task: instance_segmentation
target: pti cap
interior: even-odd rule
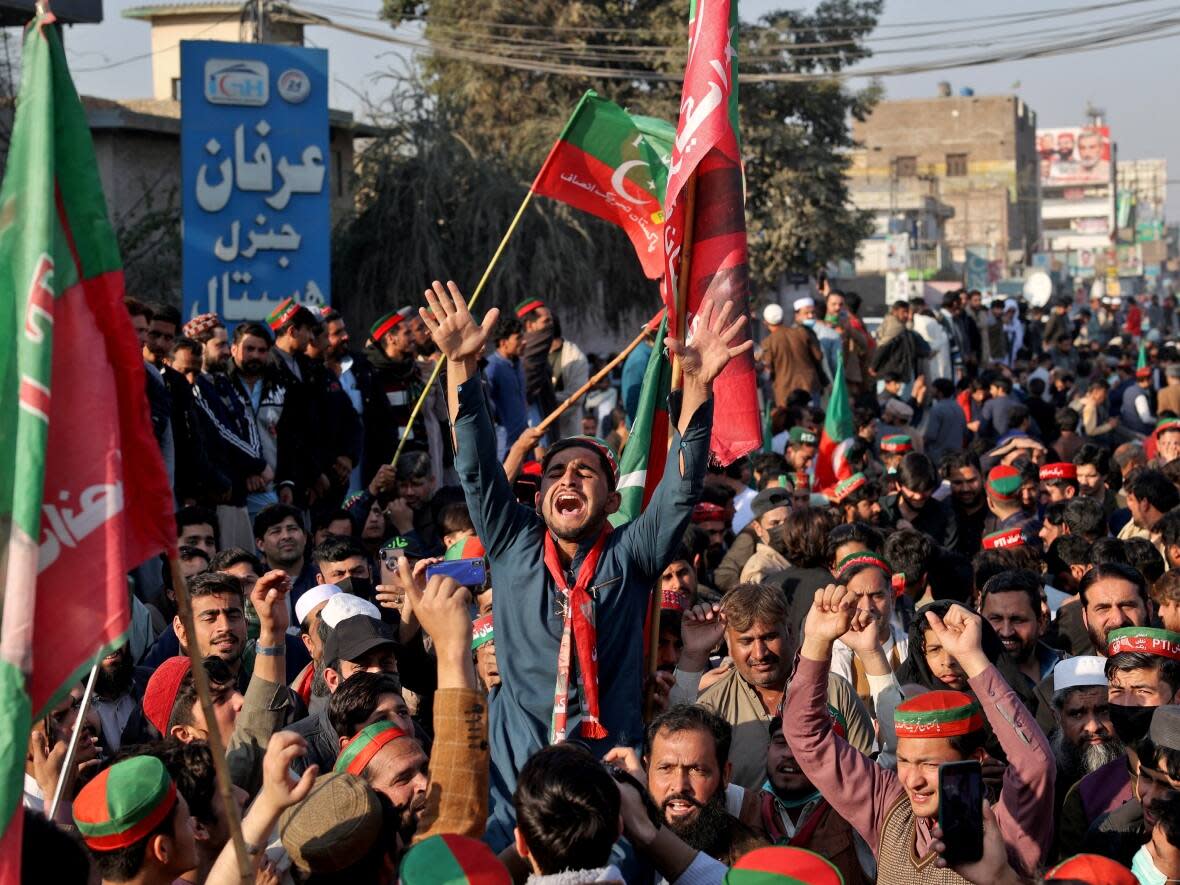
[[[332,597],[343,592],[336,584],[319,584],[311,587],[300,596],[294,607],[297,623],[302,624],[316,607],[323,603],[327,603]]]
[[[1105,674],[1106,658],[1094,655],[1085,655],[1061,660],[1055,666],[1053,672],[1053,682],[1055,691],[1081,687],[1108,687],[1108,680]]]
[[[912,438],[907,435],[894,434],[883,437],[880,446],[882,452],[893,454],[902,454],[910,452],[914,449]]]
[[[813,298],[809,297],[800,297],[802,298],[795,299],[793,303],[793,309],[797,311],[815,306],[815,302]]]
[[[779,325],[782,323],[784,316],[783,308],[777,304],[768,304],[763,311],[763,319],[767,324],[774,325]]]
[[[893,570],[883,558],[867,551],[861,551],[847,555],[837,564],[835,578],[839,581],[844,581],[846,573],[855,567],[862,565],[872,565],[883,571],[887,578],[892,578]]]
[[[330,628],[336,628],[338,624],[347,619],[356,616],[366,616],[377,619],[381,617],[380,610],[372,602],[352,594],[340,593],[329,598],[328,603],[322,611],[320,617]]]
[[[790,491],[779,487],[769,487],[758,493],[751,503],[751,512],[756,520],[772,510],[783,507],[788,507],[792,501]]]
[[[988,490],[994,498],[1005,500],[1015,499],[1019,494],[1023,481],[1020,471],[1009,465],[998,465],[989,471],[986,482]]]
[[[925,693],[905,701],[895,709],[895,728],[898,738],[940,738],[964,735],[983,728],[984,721],[979,703],[961,691],[939,690]]]
[[[480,558],[486,556],[486,550],[478,537],[471,535],[455,542],[447,548],[444,559],[450,561],[464,559]]]
[[[725,509],[719,505],[706,502],[699,502],[693,509],[691,518],[693,523],[700,523],[724,520]]]
[[[176,803],[176,788],[163,763],[155,756],[141,755],[119,762],[101,772],[80,791],[73,804],[73,816],[79,832],[88,846],[97,851],[111,851],[129,846],[147,836],[163,822]]]
[[[1081,854],[1071,857],[1049,871],[1045,877],[1045,882],[1058,881],[1081,883],[1088,885],[1138,885],[1138,878],[1128,869],[1107,857],[1091,854]]]
[[[841,481],[835,487],[834,494],[836,502],[840,502],[861,488],[867,485],[868,481],[864,473],[858,472]]]
[[[725,875],[722,881],[725,885],[843,885],[843,876],[833,864],[821,855],[803,848],[784,846],[774,846],[755,849],[742,856]]]
[[[1077,468],[1074,464],[1066,462],[1058,462],[1044,465],[1039,470],[1039,479],[1043,481],[1063,479],[1068,480],[1076,480],[1077,476]]]
[[[1146,379],[1151,378],[1153,371],[1150,367],[1144,367],[1136,369],[1135,374],[1136,379]]]
[[[413,308],[407,306],[386,314],[376,321],[371,328],[370,333],[373,342],[380,342],[383,336],[390,332],[398,325],[413,316]]]
[[[1169,418],[1161,418],[1157,423],[1154,431],[1157,436],[1167,432],[1180,432],[1180,418]]]
[[[508,872],[485,842],[462,835],[449,833],[434,835],[416,844],[404,855],[399,868],[399,880],[402,885],[510,885],[512,879]]]
[[[472,642],[471,647],[473,651],[486,644],[494,641],[494,619],[492,613],[474,620],[472,627]]]
[[[288,809],[280,816],[278,830],[281,841],[296,868],[305,873],[332,873],[344,869],[366,854],[381,835],[383,826],[383,812],[375,793],[361,780],[354,775],[332,772],[318,776],[307,798]]]
[[[181,682],[191,669],[191,661],[187,655],[179,655],[167,659],[159,665],[149,679],[145,687],[142,706],[145,716],[163,738],[168,736],[168,726]]]
[[[538,309],[546,306],[542,299],[531,297],[524,300],[518,303],[515,309],[515,313],[518,318],[523,318],[528,314]]]
[[[800,426],[795,426],[790,429],[789,434],[789,441],[790,445],[807,445],[814,446],[818,444],[818,438],[815,433]]]
[[[287,296],[267,317],[267,324],[271,329],[276,331],[294,319],[303,308],[295,301],[293,296]]]
[[[591,450],[599,457],[603,464],[612,490],[616,487],[619,480],[619,469],[617,457],[609,445],[603,440],[597,437],[586,435],[578,435],[561,439],[546,451],[542,463],[542,471],[544,471],[554,455],[560,451],[574,447],[582,447]]]
[[[193,318],[188,322],[183,325],[182,330],[184,337],[195,339],[203,333],[223,325],[223,324],[217,313],[204,313]]]
[[[334,771],[360,776],[374,756],[387,744],[400,737],[414,737],[388,721],[379,721],[366,726],[347,744],[335,763]]]
[[[983,549],[1000,549],[1027,546],[1027,541],[1023,528],[1017,528],[999,531],[986,535],[982,540]]]
[[[1107,658],[1112,657],[1117,654],[1129,652],[1154,655],[1180,661],[1180,633],[1158,628],[1131,626],[1114,630],[1107,634]]]

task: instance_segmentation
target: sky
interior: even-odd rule
[[[1180,220],[1180,111],[1173,92],[1180,77],[1180,31],[1173,30],[1167,39],[1047,58],[888,77],[883,80],[887,98],[934,97],[939,81],[948,80],[955,91],[968,86],[978,95],[1017,93],[1033,108],[1042,127],[1084,124],[1087,101],[1103,109],[1121,160],[1165,156],[1169,163],[1168,220]],[[1062,28],[1090,25],[1106,30],[1125,25],[1136,17],[1161,13],[1167,8],[1167,0],[1120,0],[1115,8],[1074,16],[1062,12],[1097,0],[991,0],[987,3],[937,0],[888,0],[870,45],[885,52],[865,63],[872,67],[943,58],[960,58],[993,48],[1012,47],[1012,42],[1068,40]],[[121,17],[122,10],[143,0],[104,0],[104,23],[72,27],[65,36],[68,55],[81,93],[112,98],[145,97],[150,91],[149,25]],[[331,106],[357,111],[364,106],[355,92],[381,92],[376,76],[396,62],[389,44],[320,27],[306,30],[307,43],[330,50]],[[815,9],[815,0],[743,0],[742,17],[749,20],[777,7]],[[993,28],[980,21],[949,24],[947,20],[1024,13],[1032,20]],[[376,15],[381,0],[347,0],[347,8],[357,16]],[[374,20],[339,19],[375,29],[388,27]],[[904,51],[918,44],[948,48],[933,52]]]

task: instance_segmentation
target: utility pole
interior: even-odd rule
[[[265,0],[255,0],[256,18],[256,23],[255,42],[261,43],[265,43]]]

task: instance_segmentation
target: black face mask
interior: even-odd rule
[[[1147,735],[1156,706],[1127,706],[1111,703],[1109,706],[1112,725],[1116,734],[1125,746],[1132,747]]]
[[[372,601],[374,594],[373,583],[367,578],[346,577],[335,582],[335,583],[344,593],[348,593],[367,600]]]

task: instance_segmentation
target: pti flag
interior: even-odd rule
[[[610,519],[612,525],[618,527],[638,517],[650,499],[662,475],[667,456],[669,424],[667,405],[671,382],[671,368],[663,343],[667,333],[667,314],[662,318],[646,367],[635,417],[628,440],[621,456],[619,490],[621,501],[620,508]]]
[[[832,388],[827,407],[824,425],[819,442],[815,470],[816,488],[827,491],[839,481],[853,475],[846,461],[845,453],[853,437],[855,429],[845,377],[843,353],[838,353]]]
[[[661,229],[664,219],[662,202],[667,182],[667,169],[675,130],[667,121],[633,115],[589,89],[582,97],[532,185],[534,192],[566,203],[621,227],[633,243],[646,276],[655,280],[664,272]]]
[[[731,317],[748,316],[748,273],[743,184],[738,135],[737,106],[737,0],[699,0],[690,13],[688,54],[678,125],[671,158],[665,207],[663,295],[676,329],[687,328],[705,300],[732,304]],[[758,448],[762,440],[753,359],[748,352],[731,361],[714,385],[715,409],[711,453],[724,465]],[[682,274],[686,277],[685,318],[676,317]]]
[[[19,882],[22,783],[31,719],[43,715],[129,627],[128,569],[175,544],[172,492],[150,425],[142,355],[122,300],[124,292],[120,258],[106,209],[87,120],[70,76],[53,15],[39,15],[25,32],[20,92],[0,200],[0,334],[6,344],[0,355],[0,542],[0,710],[0,883]]]

